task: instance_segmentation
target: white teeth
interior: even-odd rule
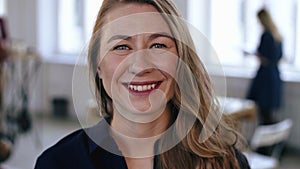
[[[147,88],[148,90],[147,85],[143,85],[142,91],[143,90],[147,90]]]
[[[153,89],[156,87],[156,84],[152,84],[150,85],[130,85],[127,87],[131,90],[140,91],[145,91]]]

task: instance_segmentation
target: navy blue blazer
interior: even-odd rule
[[[124,157],[112,153],[102,148],[95,143],[105,144],[111,149],[115,152],[117,152],[118,148],[115,142],[112,138],[109,133],[108,126],[106,120],[101,120],[96,126],[91,128],[78,130],[67,136],[61,140],[59,142],[42,153],[38,158],[35,165],[35,169],[127,169],[126,161]],[[247,160],[243,154],[236,150],[236,155],[242,169],[246,169],[250,168]],[[158,156],[154,156],[154,169],[160,169],[157,165]],[[96,140],[92,139],[88,136],[96,133],[101,135],[97,136]]]

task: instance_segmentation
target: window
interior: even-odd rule
[[[283,45],[284,57],[283,61],[288,64],[300,67],[300,50],[297,50],[296,46],[300,43],[300,31],[296,28],[300,26],[300,6],[297,0],[232,0],[221,1],[219,0],[212,0],[201,5],[206,7],[206,13],[201,14],[207,17],[206,22],[202,22],[203,25],[207,24],[209,28],[208,36],[219,57],[220,61],[223,65],[238,66],[253,66],[257,63],[254,57],[243,57],[243,50],[248,50],[255,51],[259,42],[262,31],[256,15],[257,11],[263,7],[266,7],[270,12],[279,30],[283,36]],[[193,10],[194,6],[200,7],[196,5],[196,0],[190,0],[189,2],[190,12],[187,19],[194,23],[197,18],[203,18],[203,16],[199,16],[199,10]],[[196,26],[201,24],[196,23]]]
[[[0,16],[1,16],[5,15],[6,11],[6,0],[0,0]]]
[[[92,31],[93,25],[96,19],[97,14],[102,2],[101,0],[59,0],[58,3],[58,39],[57,37],[58,45],[58,52],[65,54],[75,54],[80,53],[87,44],[89,38]]]
[[[241,55],[242,55],[241,45],[243,41],[243,21],[241,17],[242,6],[240,0],[225,0],[227,1],[212,0],[211,3],[211,42],[216,51],[222,64],[232,65],[230,64],[236,65],[241,63],[242,59]]]
[[[284,0],[286,1],[278,0],[263,0],[265,1],[257,0],[246,0],[244,5],[245,11],[244,17],[246,22],[245,29],[245,38],[246,44],[251,44],[249,45],[256,48],[257,43],[259,40],[257,35],[261,35],[261,28],[257,20],[256,13],[260,8],[264,7],[268,9],[275,23],[283,37],[283,42],[284,60],[289,63],[295,63],[295,47],[296,25],[296,16],[295,18],[296,10],[295,6],[296,0]]]
[[[296,56],[295,60],[295,64],[299,67],[300,67],[300,51],[299,47],[296,46],[299,46],[300,42],[300,29],[299,31],[300,25],[300,4],[299,2],[295,5],[297,6],[296,10],[297,8],[296,20],[297,18],[296,29],[296,39],[295,43],[296,41],[295,49],[296,47],[295,56]]]

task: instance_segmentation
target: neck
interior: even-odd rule
[[[149,157],[147,158],[125,158],[128,168],[129,169],[142,169],[140,168],[147,169],[153,169],[153,157]]]
[[[114,112],[113,118],[111,122],[112,129],[111,134],[124,156],[136,158],[146,157],[150,157],[154,155],[154,146],[155,142],[159,139],[161,134],[169,127],[170,112],[167,108],[158,118],[151,122],[147,123],[139,123],[128,120],[118,113]]]
[[[156,136],[164,132],[169,126],[170,116],[170,112],[169,108],[166,108],[161,115],[157,118],[150,122],[145,123],[141,123],[130,120],[126,118],[119,113],[115,111],[114,112],[113,118],[111,122],[111,125],[114,130],[119,133],[128,137],[139,138],[147,138],[151,137]]]

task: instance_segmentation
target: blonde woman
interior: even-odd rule
[[[263,28],[263,32],[261,38],[256,54],[260,62],[260,66],[253,80],[248,93],[247,98],[251,99],[255,101],[257,105],[259,113],[259,124],[271,124],[277,122],[273,115],[273,111],[279,108],[281,104],[282,90],[282,81],[280,77],[280,73],[278,68],[278,64],[282,56],[282,38],[269,12],[265,9],[258,10],[257,16]]]
[[[233,130],[220,118],[220,114],[207,72],[196,53],[191,36],[177,9],[171,0],[104,0],[96,21],[89,49],[89,63],[91,74],[95,84],[95,93],[101,112],[104,117],[96,126],[78,131],[68,136],[42,154],[37,161],[35,169],[51,168],[56,169],[70,168],[101,169],[121,169],[125,168],[134,169],[202,169],[206,168],[229,169],[249,168],[248,162],[235,145],[238,139],[237,133]]]

